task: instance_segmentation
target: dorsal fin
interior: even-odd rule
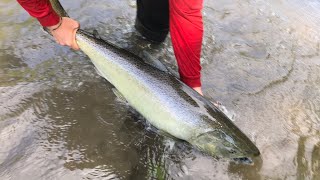
[[[157,59],[153,57],[152,56],[151,54],[146,51],[142,51],[141,56],[144,62],[162,71],[169,73],[169,72],[165,65],[162,63]]]

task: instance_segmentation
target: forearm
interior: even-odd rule
[[[75,50],[78,50],[79,48],[76,42],[76,38],[75,36],[77,31],[79,27],[80,26],[78,22],[70,18],[66,17],[60,18],[57,14],[53,9],[49,1],[50,0],[17,0],[22,7],[32,16],[36,18],[37,18],[41,25],[48,28],[56,41],[58,43],[61,45],[65,45],[70,47]]]
[[[203,34],[203,29],[202,12],[201,14],[203,0],[169,0],[170,14],[170,33],[174,50],[175,55],[179,68],[179,72],[181,80],[189,86],[194,88],[195,87],[201,87],[201,71],[200,58],[202,42]]]
[[[59,23],[60,19],[60,18],[55,12],[52,8],[51,4],[50,4],[49,0],[17,0],[20,5],[33,17],[37,18],[41,25],[46,27],[49,26],[53,26]]]

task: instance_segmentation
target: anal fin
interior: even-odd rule
[[[128,102],[127,101],[123,95],[115,88],[112,88],[113,93],[122,101],[124,102]]]

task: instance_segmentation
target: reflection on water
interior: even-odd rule
[[[88,58],[80,52],[73,52],[67,48],[56,45],[20,7],[15,1],[0,0],[0,95],[0,175],[2,179],[176,179],[320,179],[320,108],[320,96],[319,20],[319,2],[315,0],[311,1],[286,0],[276,1],[205,1],[204,13],[205,31],[202,55],[204,92],[209,99],[218,99],[228,108],[236,112],[235,123],[256,143],[262,154],[256,159],[253,166],[245,165],[205,156],[185,143],[164,135],[154,129],[136,112],[114,96],[111,85],[98,76]],[[62,1],[70,15],[80,21],[82,28],[89,30],[97,29],[101,37],[138,54],[148,53],[176,69],[173,52],[169,38],[160,46],[151,45],[135,32],[133,26],[136,8],[133,1],[94,0],[88,1]]]

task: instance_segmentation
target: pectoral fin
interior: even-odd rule
[[[157,133],[163,136],[165,136],[174,140],[178,141],[181,140],[168,133],[162,130],[157,130]]]

